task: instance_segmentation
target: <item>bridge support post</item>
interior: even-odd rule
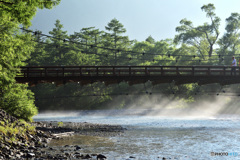
[[[29,78],[29,67],[27,67],[27,78]],[[25,75],[24,76],[25,78]]]
[[[45,67],[45,77],[47,77],[47,67]]]
[[[131,66],[129,66],[129,76],[131,76]]]
[[[98,71],[98,67],[96,67],[96,75],[98,76],[99,75]]]
[[[208,70],[207,75],[210,76],[210,67],[208,67]]]
[[[64,67],[62,67],[62,77],[64,77]]]
[[[176,67],[176,75],[180,75],[179,71],[179,67]]]
[[[79,71],[81,73],[79,73],[81,77],[82,75],[82,67],[79,67]]]
[[[148,75],[148,69],[145,65],[145,75]]]
[[[113,68],[113,75],[115,76],[116,75],[115,68],[114,66]]]
[[[164,75],[163,66],[161,66],[161,75]]]

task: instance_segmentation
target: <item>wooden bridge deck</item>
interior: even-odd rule
[[[21,67],[21,72],[16,76],[16,81],[20,83],[28,83],[32,85],[39,83],[55,82],[57,84],[64,84],[68,82],[76,82],[80,83],[84,85],[96,82],[104,82],[106,85],[123,82],[123,81],[127,82],[131,85],[135,84],[144,83],[150,80],[154,84],[166,83],[170,83],[174,81],[176,85],[191,83],[197,83],[200,85],[214,83],[219,83],[222,85],[240,83],[240,68],[235,66],[235,74],[231,72],[232,66],[31,66],[29,67]]]

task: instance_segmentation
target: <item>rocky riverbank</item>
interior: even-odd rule
[[[54,135],[66,132],[74,132],[75,134],[82,135],[87,135],[104,137],[107,136],[107,137],[112,136],[118,136],[122,134],[124,132],[125,128],[121,127],[123,126],[115,125],[99,124],[95,124],[84,122],[83,123],[77,122],[63,122],[65,123],[53,121],[49,122],[45,121],[47,122],[36,122],[32,124],[37,127],[35,128],[38,130],[44,131],[45,133],[54,134]]]
[[[72,159],[70,160],[79,159],[106,159],[107,157],[101,154],[92,153],[86,154],[81,154],[81,145],[65,145],[57,147],[52,147],[48,146],[49,142],[54,139],[56,140],[71,136],[80,135],[87,135],[104,137],[105,136],[118,136],[122,134],[125,129],[120,126],[109,125],[105,125],[86,123],[73,123],[69,122],[65,123],[59,122],[35,122],[30,124],[20,121],[14,117],[11,116],[4,111],[0,109],[0,160],[17,159],[15,160],[28,159],[40,160],[51,159]]]

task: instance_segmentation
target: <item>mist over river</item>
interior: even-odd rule
[[[199,160],[214,159],[218,160],[225,159],[240,159],[240,115],[195,116],[186,114],[185,115],[177,116],[177,114],[163,114],[157,115],[155,110],[140,110],[130,109],[128,110],[111,110],[91,111],[47,112],[43,112],[33,118],[36,121],[51,121],[74,122],[85,122],[103,124],[121,125],[127,129],[122,136],[110,137],[77,136],[49,144],[52,145],[79,145],[83,148],[80,153],[89,153],[91,152],[104,154],[111,160],[115,160],[130,159],[131,156],[138,160],[157,160],[162,158],[184,160]]]

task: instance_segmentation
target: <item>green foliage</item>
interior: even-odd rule
[[[226,19],[226,33],[219,39],[219,33],[220,19],[215,13],[215,6],[211,4],[204,5],[200,7],[210,21],[198,26],[194,26],[193,22],[186,19],[182,19],[179,26],[175,29],[178,33],[174,39],[158,40],[154,40],[151,36],[147,37],[145,41],[140,42],[129,40],[129,37],[124,35],[127,32],[123,25],[115,18],[110,21],[105,28],[107,31],[101,31],[94,27],[82,28],[80,31],[70,35],[64,30],[60,20],[56,20],[55,27],[48,33],[55,38],[48,37],[44,39],[37,34],[35,36],[19,31],[19,26],[30,27],[32,18],[38,9],[48,8],[49,9],[60,3],[60,0],[43,0],[27,1],[21,0],[17,1],[10,0],[0,1],[0,84],[0,108],[2,108],[15,117],[30,121],[32,116],[37,115],[37,109],[34,103],[34,94],[28,88],[26,84],[16,84],[15,77],[18,72],[20,66],[29,65],[216,65],[229,64],[231,57],[223,60],[212,60],[208,57],[219,55],[233,55],[239,53],[239,49],[240,43],[239,39],[240,15],[237,13],[232,13],[230,17]],[[133,94],[140,93],[150,93],[145,90],[151,90],[180,101],[179,107],[183,107],[185,102],[190,103],[198,99],[193,96],[198,90],[196,84],[190,84],[172,87],[167,84],[153,86],[149,83],[142,84],[131,86],[124,82],[117,85],[109,85],[98,82],[84,86],[80,84],[69,83],[59,87],[51,84],[42,84],[31,88],[37,97],[50,97],[51,101],[39,99],[35,102],[40,109],[97,109],[105,107],[109,104],[115,105],[115,100],[119,101],[118,109],[134,103],[140,105],[147,101],[153,101],[160,104],[161,99],[155,99],[149,94],[142,95],[140,100],[136,102],[139,97]],[[4,134],[16,134],[16,130],[9,126],[8,131],[0,125],[0,131]],[[34,132],[34,128],[25,124],[26,128],[17,129],[24,133],[27,130]],[[114,95],[134,93],[123,98],[116,97]],[[204,93],[206,88],[199,90]],[[67,96],[73,96],[65,101]],[[185,94],[174,94],[183,92]],[[217,85],[213,85],[212,89]]]
[[[0,138],[4,135],[8,136],[10,141],[11,142],[18,141],[16,140],[20,137],[23,137],[27,139],[28,139],[27,133],[34,134],[36,133],[35,126],[33,126],[30,124],[23,121],[21,122],[16,122],[12,123],[0,121]]]
[[[127,50],[130,46],[132,42],[131,40],[130,42],[128,36],[122,36],[126,31],[126,30],[122,24],[115,18],[109,22],[107,26],[105,26],[105,29],[111,33],[107,33],[107,31],[103,36],[103,46],[106,47],[110,48],[114,48],[115,50],[114,52],[110,51],[110,52],[108,51],[105,53],[112,57],[113,61],[108,62],[107,64],[114,65],[118,65],[123,63],[125,61],[120,59],[127,56],[127,53],[124,53],[120,52],[120,50]],[[119,51],[117,51],[118,49]]]
[[[217,49],[217,53],[220,55],[230,55],[226,58],[224,60],[225,64],[226,63],[229,61],[231,61],[231,56],[232,55],[237,54],[239,54],[240,42],[239,38],[240,34],[239,30],[240,28],[240,14],[238,13],[232,13],[231,16],[226,19],[226,22],[227,24],[225,28],[226,29],[226,33],[224,34],[222,38],[219,39],[218,43],[220,47]]]
[[[175,43],[184,43],[193,46],[198,50],[198,54],[199,54],[204,57],[204,56],[208,55],[210,57],[212,56],[214,51],[214,47],[213,47],[217,42],[220,33],[219,30],[220,22],[220,18],[216,16],[215,12],[214,14],[215,8],[213,4],[209,4],[208,5],[204,5],[201,9],[205,12],[206,12],[207,17],[209,17],[211,22],[209,25],[209,23],[205,23],[196,27],[194,27],[193,23],[190,21],[186,19],[182,19],[180,22],[181,26],[177,26],[176,30],[179,34],[175,36],[175,40],[174,38]]]
[[[42,0],[28,1],[22,0],[14,1],[10,0],[6,0],[0,2],[0,61],[0,108],[4,109],[10,114],[23,119],[27,120],[31,120],[32,116],[37,114],[37,109],[34,104],[34,100],[33,93],[27,89],[27,86],[23,84],[16,84],[15,79],[17,72],[19,72],[19,67],[25,65],[24,61],[30,57],[30,53],[33,51],[35,43],[31,40],[32,36],[27,33],[23,33],[19,31],[19,25],[26,27],[30,26],[32,17],[34,16],[38,8],[42,9],[45,8],[51,8],[56,5],[61,1],[59,0],[48,0],[50,1]]]
[[[111,20],[105,28],[107,28],[105,29],[109,31],[113,33],[110,33],[115,36],[114,38],[116,38],[117,35],[119,35],[126,32],[126,29],[122,27],[125,27],[115,18]]]
[[[5,26],[5,28],[2,28],[3,34],[0,34],[1,43],[0,44],[1,53],[0,56],[0,70],[1,68],[0,77],[0,86],[1,90],[0,97],[1,97],[0,104],[1,108],[6,110],[10,114],[20,118],[22,115],[25,120],[31,120],[31,117],[37,113],[36,108],[34,104],[34,98],[31,92],[27,90],[27,86],[22,84],[15,84],[15,77],[18,71],[20,66],[24,65],[23,61],[28,58],[33,48],[34,44],[31,40],[31,36],[28,34],[23,34],[18,32],[15,28],[11,28],[10,24],[14,25],[13,24],[4,19],[0,23],[1,26]]]
[[[63,127],[63,122],[58,122],[58,127]]]
[[[31,54],[31,58],[26,61],[29,65],[170,65],[227,65],[231,62],[229,58],[216,60],[216,57],[223,55],[232,55],[239,52],[239,30],[240,18],[239,14],[234,13],[227,19],[226,32],[223,37],[219,38],[219,33],[220,19],[215,13],[215,6],[211,3],[200,7],[210,21],[197,26],[191,21],[184,19],[180,20],[180,25],[175,29],[178,33],[174,39],[154,40],[150,35],[146,40],[141,42],[129,40],[129,37],[124,35],[127,32],[123,25],[115,18],[110,21],[105,28],[106,31],[101,31],[93,27],[83,28],[78,32],[68,35],[60,21],[56,19],[55,27],[48,33],[55,38],[48,37],[44,39],[37,35],[33,38],[38,42]],[[91,83],[83,86],[79,83],[71,83],[58,86],[58,81],[54,84],[40,84],[31,88],[37,98],[36,104],[40,110],[50,109],[97,109],[108,108],[108,106],[113,106],[117,108],[123,108],[131,104],[136,104],[136,106],[140,106],[146,102],[154,102],[158,104],[162,103],[162,98],[155,98],[159,95],[170,99],[179,101],[179,107],[186,107],[186,103],[191,105],[195,101],[201,101],[195,95],[199,92],[204,93],[208,92],[207,88],[198,89],[198,84],[189,84],[177,86],[167,84],[163,84],[154,86],[149,82],[132,86],[129,86],[126,82],[122,82],[116,85],[110,85],[99,82]],[[215,84],[208,88],[215,90],[218,85]],[[156,96],[153,96],[149,92],[153,92],[160,93]],[[209,101],[213,100],[207,96],[206,97]],[[113,95],[127,95],[125,96],[115,96]],[[68,38],[71,42],[65,40]],[[210,59],[214,56],[214,60]],[[137,94],[141,94],[140,98]]]
[[[0,126],[0,133],[6,135],[7,133],[7,131],[5,127],[4,126]]]
[[[28,1],[24,0],[19,0],[15,1],[11,0],[5,0],[0,2],[0,9],[1,7],[0,13],[0,17],[5,16],[5,15],[9,18],[8,21],[15,22],[22,24],[26,26],[30,26],[31,24],[31,20],[36,13],[37,12],[37,8],[41,9],[46,8],[50,9],[54,6],[58,5],[59,4],[61,0],[32,0]]]
[[[38,113],[37,109],[34,104],[34,97],[33,93],[29,90],[27,89],[27,85],[23,84],[18,84],[14,83],[10,85],[8,85],[8,88],[4,90],[4,93],[2,99],[4,99],[4,101],[0,101],[0,105],[3,110],[4,108],[4,110],[17,118],[20,118],[29,121],[31,121],[31,117],[37,114]]]
[[[154,42],[156,41],[152,38],[151,34],[146,40],[148,42],[152,44],[156,43]]]

